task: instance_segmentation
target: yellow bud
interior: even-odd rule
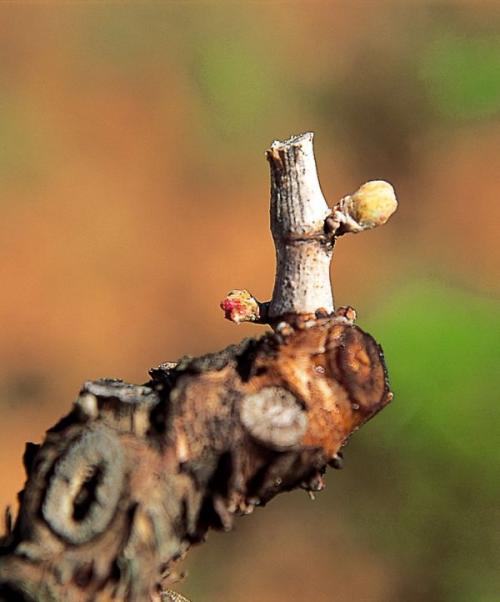
[[[350,215],[362,229],[370,229],[384,224],[396,210],[398,205],[393,187],[387,182],[379,180],[366,182],[354,193],[350,197],[348,210]]]

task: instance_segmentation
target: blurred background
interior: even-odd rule
[[[225,322],[217,303],[231,287],[248,287],[260,300],[270,298],[274,273],[274,251],[268,227],[269,178],[264,152],[273,139],[314,130],[318,168],[325,196],[332,203],[370,179],[386,179],[396,187],[401,207],[387,227],[339,240],[332,265],[336,304],[351,304],[358,309],[358,322],[384,345],[395,401],[354,437],[346,450],[346,469],[327,475],[327,490],[312,503],[304,491],[285,495],[240,521],[231,534],[211,534],[207,543],[192,551],[185,565],[190,577],[177,588],[196,602],[280,602],[313,599],[319,602],[498,602],[500,590],[499,292],[500,4],[476,2],[328,2],[4,3],[0,8],[0,411],[0,508],[13,504],[25,478],[20,464],[25,441],[40,442],[46,429],[68,411],[84,379],[111,376],[144,383],[149,367],[184,355],[214,351],[264,329]]]

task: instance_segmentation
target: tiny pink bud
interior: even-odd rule
[[[255,321],[259,319],[260,315],[260,309],[257,300],[246,290],[235,289],[229,292],[225,298],[221,301],[220,306],[223,310],[225,314],[225,318],[233,322],[238,323],[248,321]]]

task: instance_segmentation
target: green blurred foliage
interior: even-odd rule
[[[215,37],[197,49],[194,67],[195,78],[204,99],[204,106],[208,117],[207,124],[211,132],[233,141],[242,135],[248,135],[255,130],[255,123],[260,121],[267,112],[269,103],[277,103],[279,94],[279,72],[253,41],[240,37],[223,40]]]
[[[391,381],[397,397],[405,400],[394,418],[402,422],[390,425],[398,430],[404,429],[407,436],[405,449],[410,453],[424,454],[438,446],[442,447],[450,456],[477,463],[478,467],[483,466],[500,470],[500,449],[495,446],[496,434],[490,429],[495,420],[500,421],[500,406],[493,402],[498,399],[500,384],[498,334],[500,330],[500,312],[496,302],[450,288],[443,288],[427,281],[391,295],[388,309],[374,324],[373,331],[383,334],[384,348],[391,370]],[[483,399],[485,384],[490,388],[490,396]],[[494,479],[487,479],[491,486],[499,487],[500,482],[494,483]]]
[[[500,35],[460,35],[459,33],[446,31],[438,34],[428,45],[420,58],[420,76],[425,83],[433,105],[440,114],[449,118],[468,119],[486,117],[500,114]]]
[[[365,493],[373,503],[364,510],[363,523],[386,551],[390,549],[402,571],[414,566],[429,581],[421,586],[428,600],[492,600],[500,585],[497,560],[500,547],[500,530],[494,527],[500,518],[498,505],[500,464],[499,434],[500,412],[500,348],[498,341],[500,330],[500,309],[495,301],[431,282],[421,281],[392,294],[378,313],[369,317],[365,325],[382,340],[395,398],[391,407],[367,428],[359,455],[372,454],[372,462],[389,463],[391,474],[386,474],[386,488],[367,488]],[[414,584],[411,579],[404,600],[422,599],[414,594]],[[471,555],[466,550],[482,551]]]

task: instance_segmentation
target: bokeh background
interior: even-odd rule
[[[13,505],[24,480],[21,458],[25,441],[41,441],[45,430],[69,409],[83,380],[107,375],[143,383],[149,367],[180,356],[208,352],[262,331],[261,327],[236,326],[224,321],[217,302],[232,287],[247,287],[260,299],[270,298],[274,272],[273,246],[268,228],[268,171],[263,152],[272,140],[308,130],[316,131],[316,153],[323,190],[332,203],[367,180],[382,178],[394,183],[401,209],[385,228],[339,240],[332,265],[336,303],[356,306],[360,324],[383,342],[395,395],[394,403],[356,434],[346,450],[346,469],[328,474],[327,489],[312,503],[304,492],[288,494],[239,522],[233,534],[213,534],[187,557],[188,579],[178,587],[195,602],[361,601],[366,602],[497,602],[500,598],[499,272],[500,162],[500,4],[475,2],[328,2],[2,3],[0,10],[0,412],[0,506]]]

